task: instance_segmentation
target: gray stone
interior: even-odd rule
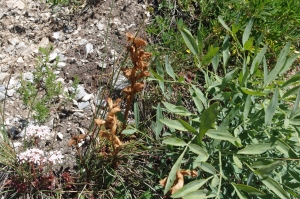
[[[0,75],[0,82],[2,82],[5,78],[9,76],[9,73],[3,72],[1,72]]]
[[[105,62],[94,62],[98,64],[98,66],[104,69],[107,67]]]
[[[11,45],[15,45],[19,43],[19,42],[18,38],[11,38],[13,39],[9,39],[8,41]]]
[[[25,4],[21,1],[20,0],[18,1],[14,4],[14,7],[19,9],[22,10],[25,8]]]
[[[80,100],[84,102],[89,101],[89,100],[94,98],[94,95],[92,94],[87,94]]]
[[[49,45],[49,41],[48,37],[44,37],[40,42],[38,45],[38,49],[40,47],[44,48],[48,46]]]
[[[62,62],[58,62],[57,66],[60,68],[61,68],[65,67],[66,63]]]
[[[63,54],[59,53],[58,52],[59,61],[61,61],[62,62],[67,60],[65,56]]]
[[[1,69],[2,72],[7,72],[9,68],[9,65],[6,64],[2,66]]]
[[[83,113],[79,112],[75,112],[73,115],[79,118],[84,118],[85,116]]]
[[[84,97],[87,93],[86,92],[83,86],[79,85],[77,88],[77,92],[75,96],[75,98],[77,101]]]
[[[0,59],[3,59],[7,56],[5,54],[0,54]]]
[[[82,110],[90,108],[89,106],[89,102],[79,102],[78,105],[78,109]]]
[[[0,92],[0,101],[4,101],[5,99],[6,98],[4,93]]]
[[[25,49],[26,48],[26,44],[24,42],[20,42],[16,47],[16,49]]]
[[[6,53],[10,53],[13,49],[14,51],[14,46],[13,45],[9,45],[5,50]]]
[[[4,85],[0,85],[0,92],[4,92],[5,90],[5,86]]]
[[[23,77],[27,80],[31,82],[33,82],[34,76],[31,72],[25,72],[27,73],[23,73]]]
[[[130,84],[127,78],[121,74],[120,73],[118,77],[114,77],[114,83],[115,81],[114,89],[117,90],[122,90],[126,87],[130,85]]]
[[[105,26],[103,25],[105,24],[103,24],[100,22],[96,25],[97,27],[100,31],[103,31]]]
[[[7,95],[8,97],[12,97],[14,95],[15,91],[14,89],[11,89],[7,90]]]
[[[84,45],[89,42],[85,39],[81,39],[78,43],[80,45]]]

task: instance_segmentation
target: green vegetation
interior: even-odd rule
[[[25,106],[29,107],[30,113],[37,122],[42,123],[46,121],[49,116],[50,110],[50,105],[55,104],[58,106],[63,104],[72,99],[76,93],[75,91],[73,94],[63,93],[62,87],[62,83],[56,81],[56,75],[54,72],[57,66],[59,59],[57,57],[53,65],[49,65],[49,54],[52,50],[52,46],[48,49],[44,48],[40,48],[39,50],[42,56],[38,58],[38,62],[34,72],[33,73],[33,78],[28,80],[23,77],[21,81],[21,86],[18,91],[20,93]],[[75,77],[75,80],[72,85],[76,91],[78,83],[78,78]]]
[[[300,111],[300,73],[295,66],[298,62],[298,51],[300,18],[299,16],[300,2],[289,0],[218,1],[208,0],[161,0],[156,7],[147,7],[153,15],[153,23],[146,28],[154,43],[147,46],[152,53],[153,61],[149,63],[151,55],[143,50],[146,45],[145,41],[127,33],[127,38],[132,42],[125,60],[132,60],[133,68],[125,61],[121,63],[122,71],[131,84],[123,90],[124,95],[123,99],[106,99],[108,104],[106,112],[101,114],[94,113],[95,118],[91,122],[91,134],[74,135],[68,145],[77,149],[78,177],[66,173],[61,190],[51,187],[51,196],[62,197],[69,191],[79,198],[101,197],[106,198],[164,198],[180,198],[189,199],[200,198],[281,199],[300,198],[300,131],[299,127]],[[20,90],[24,103],[32,109],[34,118],[44,122],[49,111],[48,105],[57,101],[61,91],[61,85],[51,86],[55,79],[51,67],[47,66],[49,51],[42,49],[43,55],[34,74],[34,83],[24,80]],[[0,152],[3,157],[0,163],[8,166],[16,164],[10,154],[11,148],[0,146]],[[134,124],[129,123],[128,114],[133,105]],[[82,140],[90,140],[84,151],[79,145]],[[140,101],[146,102],[142,110],[138,105]],[[120,101],[124,99],[125,105],[120,106]],[[140,81],[147,76],[147,81]],[[145,118],[148,113],[151,118]],[[54,181],[51,176],[50,182]]]

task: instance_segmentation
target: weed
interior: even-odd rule
[[[76,93],[78,82],[78,77],[75,77],[72,85],[75,91],[71,94],[63,93],[62,86],[61,82],[56,81],[57,76],[54,72],[57,66],[58,58],[54,62],[53,66],[49,65],[49,55],[52,49],[52,47],[48,48],[40,48],[39,50],[42,56],[38,58],[38,62],[34,72],[33,71],[32,76],[29,80],[22,77],[21,82],[21,87],[17,90],[21,95],[24,105],[30,109],[30,113],[32,112],[33,117],[37,122],[42,123],[46,121],[49,116],[50,110],[50,106],[53,104],[64,104],[68,100],[73,99]]]

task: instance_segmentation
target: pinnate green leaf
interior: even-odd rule
[[[208,155],[205,150],[198,145],[190,143],[188,146],[190,150],[191,151],[196,154],[201,156],[205,156],[208,157]]]
[[[207,181],[211,179],[214,176],[212,176],[206,179],[195,180],[189,183],[184,186],[170,197],[173,198],[178,198],[183,197],[188,194],[197,190],[202,187],[206,182],[207,184]]]
[[[169,145],[175,146],[179,146],[183,147],[181,146],[186,146],[186,143],[182,140],[178,138],[167,138],[163,140],[163,143]]]
[[[172,167],[172,168],[167,179],[167,181],[164,191],[164,195],[168,192],[173,185],[176,179],[176,174],[178,170],[179,170],[181,165],[182,159],[185,153],[187,148],[185,148],[185,149],[179,157],[175,163]]]
[[[183,38],[185,42],[185,43],[189,49],[194,55],[194,56],[198,57],[199,53],[198,51],[198,47],[196,42],[190,31],[184,28],[181,28],[180,31]]]
[[[218,103],[216,102],[209,107],[209,108],[204,111],[200,119],[200,125],[199,140],[201,143],[202,138],[207,131],[212,127],[214,123],[217,118],[218,112]]]
[[[253,24],[253,19],[251,19],[247,24],[242,37],[242,42],[245,47],[245,44],[248,40],[251,33],[251,31]]]
[[[265,193],[251,186],[249,186],[242,184],[238,184],[232,183],[236,188],[245,192],[249,194],[260,196],[266,195],[265,194]]]
[[[270,143],[258,143],[260,144],[255,144],[246,146],[245,148],[240,150],[237,154],[243,154],[254,155],[261,154],[269,150],[274,148],[277,145]]]
[[[167,109],[171,112],[178,115],[184,116],[188,116],[192,115],[185,107],[181,106],[176,106],[167,102],[162,102]]]
[[[288,199],[290,198],[286,191],[273,179],[269,177],[266,177],[262,179],[263,184],[266,186],[278,196],[279,198],[284,199]]]
[[[187,130],[180,122],[176,120],[164,119],[162,119],[158,120],[170,128],[182,131],[187,131]]]
[[[213,57],[218,53],[219,49],[219,47],[210,47],[208,53],[203,57],[202,64],[203,65],[207,64],[211,62]]]
[[[266,126],[270,124],[271,124],[273,116],[275,115],[276,110],[278,103],[278,87],[276,87],[275,91],[271,100],[270,103],[266,109],[265,120],[265,124]]]
[[[268,46],[266,44],[256,56],[253,61],[251,65],[250,72],[252,75],[259,64],[260,64],[263,59],[264,56],[267,50]]]
[[[174,82],[176,80],[175,75],[175,74],[172,67],[169,62],[168,57],[169,56],[165,56],[165,62],[166,70],[169,76],[173,78]]]

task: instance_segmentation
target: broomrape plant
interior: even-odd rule
[[[130,45],[126,47],[132,62],[133,67],[125,67],[121,69],[124,75],[129,81],[130,85],[123,89],[123,93],[125,98],[124,124],[120,127],[121,123],[118,118],[116,114],[121,112],[120,104],[122,99],[117,99],[114,101],[110,98],[107,99],[108,111],[106,118],[104,119],[95,118],[94,121],[99,129],[98,136],[101,140],[106,139],[112,148],[112,152],[107,152],[104,150],[100,154],[106,157],[111,155],[112,159],[112,167],[116,170],[118,163],[117,156],[120,151],[124,145],[122,141],[122,131],[126,129],[129,112],[132,102],[133,104],[134,97],[137,93],[141,92],[145,85],[142,81],[143,78],[150,76],[148,69],[151,53],[143,51],[147,43],[142,38],[137,38],[133,35],[129,33],[126,33],[127,39]],[[70,140],[68,145],[71,146],[75,145],[79,151],[78,145],[80,141],[86,137],[86,135],[81,135],[75,136]],[[85,168],[89,172],[86,172],[90,174],[91,172],[81,156],[80,152],[78,152],[81,161]],[[92,137],[96,137],[93,134]],[[88,181],[88,174],[87,179]]]

